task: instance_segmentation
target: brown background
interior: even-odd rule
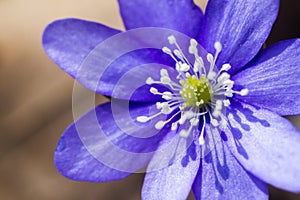
[[[53,152],[60,136],[66,126],[72,122],[71,100],[73,80],[50,61],[44,53],[41,44],[41,37],[43,30],[48,23],[56,19],[67,17],[76,17],[100,22],[115,28],[124,29],[118,11],[117,0],[88,0],[84,1],[76,0],[0,0],[0,140],[0,200],[57,200],[132,199],[140,199],[140,194],[143,178],[142,174],[135,174],[123,180],[107,183],[82,183],[71,181],[59,175],[53,164]],[[299,25],[299,5],[296,5],[297,0],[284,0],[282,11],[268,43],[272,43],[279,40],[300,36]],[[300,199],[298,195],[285,193],[272,188],[271,199]],[[108,101],[103,97],[98,97],[99,102]],[[204,5],[205,1],[197,0],[198,4]],[[296,124],[299,117],[293,119]]]

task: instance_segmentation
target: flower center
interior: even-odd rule
[[[166,91],[159,91],[154,87],[150,87],[150,92],[155,95],[160,95],[163,99],[155,104],[159,112],[151,116],[141,116],[137,117],[137,121],[143,123],[153,119],[161,115],[166,115],[166,120],[160,120],[155,124],[155,128],[159,130],[163,128],[166,124],[171,124],[171,129],[178,132],[181,137],[186,138],[190,136],[198,137],[200,146],[205,143],[204,134],[205,127],[208,123],[211,132],[217,132],[221,125],[226,127],[227,119],[224,113],[224,108],[230,105],[230,98],[235,94],[245,96],[248,92],[247,88],[240,91],[233,90],[234,81],[230,80],[230,74],[226,72],[231,68],[230,64],[223,64],[219,71],[215,65],[217,58],[222,49],[222,45],[217,41],[214,46],[216,51],[214,57],[212,54],[201,51],[199,53],[199,47],[196,40],[190,39],[189,53],[195,57],[192,61],[186,57],[176,40],[175,36],[169,36],[168,39],[170,44],[176,47],[173,51],[167,47],[163,47],[162,51],[172,57],[175,62],[175,68],[178,74],[177,77],[170,77],[168,69],[160,69],[160,80],[153,80],[150,76],[146,81],[147,85],[157,84],[164,85],[170,89]]]
[[[204,75],[202,75],[199,80],[196,76],[191,76],[187,77],[187,80],[183,80],[180,82],[182,86],[180,93],[185,100],[186,101],[185,103],[187,107],[194,106],[201,107],[206,104],[211,100],[211,96],[212,90],[209,82],[205,76]]]

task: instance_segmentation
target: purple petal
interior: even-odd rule
[[[60,173],[70,179],[74,180],[96,182],[102,182],[121,179],[129,175],[130,173],[119,171],[109,167],[105,165],[98,160],[90,154],[84,146],[76,131],[75,126],[70,126],[64,134],[60,139],[57,146],[55,153],[55,159],[54,157],[56,167]]]
[[[131,29],[143,27],[162,27],[178,31],[187,35],[194,38],[198,36],[200,28],[200,24],[202,17],[202,12],[200,8],[196,6],[192,0],[160,0],[159,2],[151,0],[137,0],[133,1],[123,0],[119,0],[120,10],[126,29]]]
[[[120,31],[113,29],[97,23],[82,20],[78,19],[63,19],[52,22],[45,30],[43,36],[43,46],[45,51],[50,58],[59,66],[65,71],[73,77],[76,77],[77,72],[79,69],[82,62],[90,52],[93,49],[100,43],[107,38],[120,32]]]
[[[222,142],[216,144],[215,148],[203,158],[201,160],[200,167],[197,176],[193,185],[193,191],[196,199],[198,200],[203,199],[208,200],[223,199],[221,200],[244,199],[268,199],[268,192],[267,185],[249,173],[244,170],[244,169],[237,161],[229,151],[227,146]]]
[[[200,36],[200,42],[208,52],[212,53],[215,52],[214,43],[218,41],[222,44],[223,49],[218,58],[217,62],[217,66],[221,67],[223,63],[228,63],[232,65],[231,73],[233,73],[242,67],[254,57],[262,46],[268,36],[278,12],[279,2],[278,0],[255,0],[257,1],[249,0],[210,0],[208,3],[202,25],[202,30]]]
[[[233,101],[228,115],[230,129],[226,130],[228,139],[227,143],[231,151],[244,168],[260,179],[276,187],[293,192],[300,192],[300,147],[300,133],[289,121],[281,117],[276,114],[264,109],[259,109],[244,103],[236,102]]]
[[[117,34],[119,31],[104,26],[96,23],[75,19],[67,19],[56,21],[49,25],[46,29],[43,36],[43,44],[46,52],[62,69],[68,73],[84,86],[93,91],[116,98],[137,101],[150,101],[157,100],[157,96],[149,95],[149,86],[145,85],[145,81],[149,77],[155,78],[159,81],[159,70],[162,68],[167,68],[174,65],[174,61],[167,55],[162,52],[161,48],[168,43],[167,37],[171,34],[177,35],[181,41],[189,41],[188,37],[173,31],[168,31],[164,29],[154,28],[139,30]]]
[[[67,129],[61,138],[56,149],[55,156],[55,163],[58,170],[65,176],[71,179],[98,182],[114,180],[122,178],[146,165],[152,157],[157,148],[159,143],[169,130],[167,127],[158,132],[154,127],[155,120],[146,124],[138,124],[135,120],[137,116],[146,115],[153,110],[152,104],[139,104],[131,103],[129,105],[124,101],[114,101],[99,106],[93,109],[86,114],[69,127]]]
[[[246,96],[235,96],[238,98],[248,103],[261,107],[266,108],[281,115],[295,115],[300,114],[300,39],[291,40],[280,42],[264,50],[248,65],[246,69],[240,72],[233,77],[235,84],[248,89],[250,93]]]
[[[143,186],[142,195],[142,199],[153,200],[159,199],[162,200],[170,200],[168,199],[177,200],[186,199],[189,194],[196,175],[199,167],[200,158],[200,154],[199,145],[193,143],[187,148],[185,145],[186,142],[184,138],[177,137],[173,144],[168,147],[170,148],[162,152],[157,152],[152,159],[148,168],[148,173],[146,174]],[[164,168],[157,170],[152,170],[155,169],[160,168],[159,165],[164,162],[171,162],[173,160],[172,164],[168,165]],[[180,141],[178,146],[178,140]],[[176,157],[174,157],[177,151]]]
[[[80,70],[76,79],[90,89],[97,92],[116,98],[142,102],[157,100],[157,96],[149,95],[149,87],[146,83],[147,78],[151,77],[156,81],[160,81],[160,69],[165,68],[168,70],[172,80],[176,80],[176,72],[173,67],[175,66],[174,61],[169,55],[163,53],[162,48],[168,44],[168,35],[175,35],[179,42],[185,46],[191,39],[185,35],[178,32],[161,28],[151,28],[136,29],[125,32],[121,34],[118,34],[106,40],[96,47],[87,57],[82,64]]]
[[[174,68],[168,66],[168,65],[159,63],[158,58],[155,62],[153,60],[157,55],[156,56],[153,49],[152,54],[148,49],[147,52],[143,51],[139,51],[122,56],[109,66],[103,73],[98,83],[96,84],[97,76],[92,75],[96,73],[90,73],[85,76],[78,78],[84,80],[91,75],[91,76],[88,80],[90,81],[89,85],[91,86],[90,89],[94,90],[93,87],[97,85],[96,91],[100,93],[114,98],[123,99],[134,101],[145,102],[157,100],[161,99],[161,95],[154,95],[150,92],[150,88],[153,87],[157,88],[161,92],[169,90],[167,87],[157,84],[153,85],[147,85],[146,80],[150,77],[156,81],[160,81],[160,69],[166,69],[173,81],[177,81],[176,77],[177,73]],[[87,66],[85,71],[83,68],[82,72],[91,70],[93,65]],[[163,58],[164,56],[160,52],[156,52]],[[149,64],[144,64],[148,62],[149,60]],[[153,61],[152,64],[150,60]]]

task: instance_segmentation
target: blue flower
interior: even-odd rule
[[[43,36],[43,46],[49,57],[62,69],[88,88],[113,98],[111,102],[97,106],[67,128],[60,140],[55,153],[55,163],[58,170],[65,176],[71,179],[82,181],[100,182],[120,179],[141,168],[148,165],[142,193],[143,199],[186,199],[192,187],[196,199],[268,199],[267,183],[279,188],[294,192],[300,192],[300,133],[291,123],[281,116],[300,114],[300,39],[294,39],[280,42],[265,49],[261,49],[277,16],[279,0],[209,0],[205,14],[190,0],[139,0],[133,1],[119,0],[121,14],[127,30],[144,27],[161,27],[175,30],[195,39],[188,40],[189,44],[179,38],[181,34],[161,35],[169,44],[162,46],[162,51],[150,48],[127,53],[110,63],[108,70],[104,72],[99,82],[94,81],[93,76],[96,68],[101,68],[94,59],[87,68],[81,69],[95,48],[109,38],[121,32],[100,24],[76,19],[65,19],[54,22],[47,27]],[[155,63],[164,64],[145,67],[135,73],[131,73],[130,79],[115,92],[121,78],[134,67],[145,63]],[[142,80],[147,84],[131,95],[128,88]],[[126,100],[130,100],[129,105],[129,114],[139,128],[127,121]],[[102,52],[102,60],[107,54],[119,51],[118,46],[112,46],[113,52]],[[129,152],[128,157],[122,156],[122,151]],[[133,43],[138,43],[138,39],[132,39]],[[86,133],[83,138],[80,132]],[[133,131],[129,135],[126,131]]]

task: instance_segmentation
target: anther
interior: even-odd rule
[[[230,79],[230,75],[227,73],[226,72],[222,73],[218,78],[217,81],[222,83],[223,82]]]
[[[199,123],[199,119],[197,118],[193,118],[190,120],[190,124],[193,126],[197,126]]]
[[[161,69],[160,71],[160,75],[163,76],[165,76],[169,77],[168,71],[165,69]]]
[[[190,41],[189,52],[191,54],[197,55],[198,54],[197,45],[197,41],[195,39],[191,39]]]
[[[170,55],[171,53],[172,55],[172,51],[167,47],[163,47],[162,50],[163,52]]]
[[[187,138],[189,136],[189,132],[185,130],[181,130],[179,134],[181,137]]]
[[[140,116],[136,118],[137,121],[143,123],[144,123],[150,120],[150,118],[145,116]]]
[[[230,101],[227,99],[222,101],[224,102],[223,103],[225,107],[228,107],[230,105]]]
[[[186,78],[190,77],[192,75],[188,72],[185,73]]]
[[[162,107],[161,110],[162,108],[161,112],[166,115],[166,114],[170,114],[172,112],[171,108],[170,108],[168,103],[167,102],[163,102],[165,103],[162,103]]]
[[[216,119],[212,118],[211,117],[211,121],[210,121],[212,125],[216,127],[219,126],[219,123]]]
[[[190,45],[195,47],[199,44],[198,43],[195,39],[191,39],[190,41]]]
[[[187,72],[190,68],[190,66],[188,64],[184,63],[178,63],[177,69],[179,69],[176,71],[183,72]]]
[[[204,135],[202,133],[199,138],[199,143],[200,145],[204,145],[205,144]]]
[[[217,41],[217,42],[214,43],[214,47],[216,50],[216,52],[220,53],[222,49],[222,47],[221,43]]]
[[[216,76],[216,73],[213,71],[209,71],[208,75],[207,76],[208,79],[210,80],[214,80]]]
[[[154,83],[154,80],[150,77],[148,77],[146,81],[146,84],[150,85]]]
[[[161,109],[163,105],[164,104],[160,102],[156,102],[156,107],[157,109]]]
[[[178,126],[178,122],[174,122],[173,124],[172,122],[171,129],[173,131],[175,131],[176,130]]]
[[[214,59],[212,54],[208,53],[207,56],[207,61],[211,63],[212,65],[213,63],[213,61]]]
[[[158,90],[156,88],[152,87],[151,86],[150,91],[151,93],[156,95],[157,93],[158,95]]]
[[[171,100],[172,98],[172,93],[170,92],[165,92],[161,93],[163,94],[162,98],[166,100]]]
[[[221,70],[219,71],[229,71],[227,70],[231,69],[231,65],[229,64],[223,64]]]
[[[170,44],[175,44],[176,42],[176,38],[172,35],[168,37],[168,40]]]
[[[164,76],[160,78],[160,81],[164,84],[170,84],[172,82],[170,78],[166,76]]]
[[[165,125],[165,121],[159,121],[155,124],[155,128],[158,130],[161,130]]]
[[[249,90],[246,88],[245,88],[241,90],[240,93],[241,96],[246,96],[248,94]]]
[[[179,50],[177,48],[176,50],[175,48],[174,53],[179,59],[183,61],[184,60],[183,56]]]

